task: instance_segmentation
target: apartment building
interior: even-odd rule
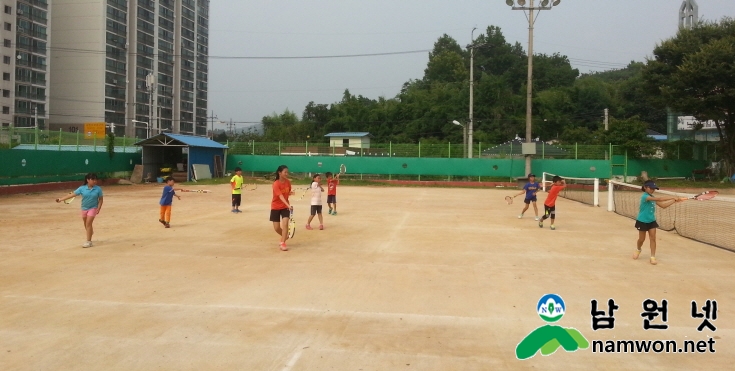
[[[2,26],[2,61],[0,68],[2,75],[0,82],[0,125],[5,126],[12,124],[17,127],[33,127],[38,123],[39,127],[44,127],[48,124],[49,90],[49,40],[51,0],[0,0],[1,7],[0,22]]]
[[[87,122],[104,122],[114,124],[116,135],[144,137],[163,131],[185,134],[206,135],[208,96],[208,48],[209,0],[54,0],[52,43],[53,47],[51,116],[53,123],[71,129]]]

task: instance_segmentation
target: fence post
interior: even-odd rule
[[[680,144],[677,144],[677,159],[681,160],[680,159]]]
[[[575,160],[579,159],[578,158],[578,143],[575,142]]]
[[[361,158],[363,156],[363,152],[364,144],[362,140],[360,142],[360,154]]]
[[[628,162],[628,152],[626,148],[625,153],[624,172],[624,182],[627,183]]]
[[[79,132],[77,129],[76,136],[76,150],[78,153],[79,149]]]
[[[542,142],[542,159],[545,159],[545,142]]]
[[[332,156],[335,157],[335,150],[336,146],[332,146]]]
[[[281,155],[281,142],[279,139],[278,146],[278,151],[280,157]]]
[[[251,153],[254,157],[255,142],[254,140],[251,141],[252,145],[252,153]]]
[[[94,152],[96,152],[96,132],[95,135],[93,137],[93,142]]]
[[[9,126],[9,148],[11,149],[13,148],[12,144],[13,138],[13,132],[14,124],[11,122]]]
[[[62,130],[60,127],[59,132],[59,141],[58,150],[61,151],[62,137]]]
[[[481,158],[481,142],[478,142],[478,158]]]
[[[448,145],[448,158],[451,158],[451,142],[449,142]]]
[[[418,158],[421,158],[421,143],[419,140],[418,145]],[[420,179],[420,174],[419,176],[419,181]]]
[[[38,145],[39,137],[38,139],[39,133],[38,124],[39,123],[35,122],[35,131],[34,129],[35,135],[35,148],[37,151],[38,147]]]
[[[392,141],[390,141],[389,144],[389,157],[392,157]],[[390,181],[390,176],[389,179]]]
[[[513,153],[513,141],[511,141],[510,144],[510,150],[509,157],[512,161]]]

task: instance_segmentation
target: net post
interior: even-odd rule
[[[599,208],[599,178],[594,178],[594,206],[598,206]]]
[[[546,192],[546,172],[543,172],[542,175],[542,191]]]
[[[609,179],[608,184],[608,200],[607,211],[609,212],[613,212],[614,210],[614,201],[613,203],[614,198],[613,191],[614,193],[614,188],[613,181]]]

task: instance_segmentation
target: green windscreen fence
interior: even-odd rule
[[[78,180],[86,173],[94,172],[102,176],[111,173],[132,171],[135,165],[141,163],[141,153],[117,153],[111,158],[107,152],[79,152],[20,150],[0,150],[0,185],[29,184],[58,181]]]

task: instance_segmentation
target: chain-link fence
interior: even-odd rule
[[[0,130],[0,149],[8,149],[13,148],[66,151],[89,151],[102,152],[106,151],[107,145],[107,138],[98,138],[91,136],[87,136],[83,133],[79,132],[73,133],[72,132],[56,131],[45,129],[2,127]],[[140,138],[122,137],[115,137],[114,144],[116,152],[136,152],[140,149],[133,144],[140,140]]]

